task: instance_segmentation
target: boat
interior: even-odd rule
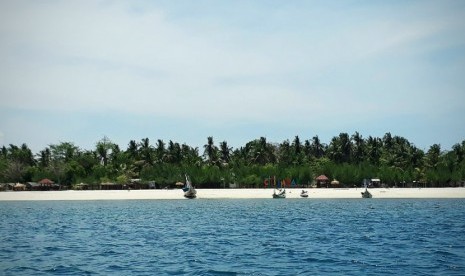
[[[362,196],[362,198],[372,198],[372,194],[367,190],[367,187],[365,187],[365,192],[361,192]]]
[[[285,189],[279,189],[277,194],[276,192],[276,189],[275,189],[273,194],[273,198],[286,198],[286,193]]]
[[[302,197],[307,198],[308,196],[308,191],[304,190],[303,189],[300,195],[300,197]]]
[[[190,180],[188,176],[186,175],[185,174],[186,182],[186,183],[182,189],[184,193],[184,197],[191,199],[196,198],[196,195],[197,193]]]

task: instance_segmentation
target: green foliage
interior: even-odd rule
[[[426,186],[453,186],[465,179],[465,141],[455,144],[450,151],[444,151],[439,144],[434,144],[425,152],[417,148],[405,138],[387,133],[381,138],[371,136],[364,138],[357,132],[352,135],[341,133],[331,139],[328,145],[322,143],[317,135],[305,141],[296,135],[292,141],[286,140],[280,143],[269,143],[264,136],[251,141],[237,149],[230,148],[225,140],[216,146],[213,137],[208,137],[201,154],[198,149],[172,141],[157,140],[153,147],[147,137],[138,142],[131,140],[124,151],[107,137],[101,138],[92,150],[82,150],[71,142],[64,142],[47,147],[34,156],[26,144],[3,146],[0,152],[0,182],[18,182],[37,181],[46,177],[60,184],[69,185],[80,183],[92,184],[115,181],[122,184],[127,183],[132,178],[140,178],[144,181],[155,181],[159,187],[175,188],[175,182],[185,182],[184,174],[188,174],[198,188],[219,188],[229,183],[236,183],[243,187],[263,187],[263,180],[272,177],[295,180],[297,184],[306,185],[311,184],[317,176],[323,174],[331,179],[336,179],[344,186],[361,185],[363,179],[378,177],[388,186],[407,186],[413,183],[421,183]]]
[[[125,175],[119,175],[116,179],[116,183],[119,184],[125,184],[129,183],[129,178]]]

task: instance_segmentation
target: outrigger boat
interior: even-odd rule
[[[279,189],[277,194],[276,192],[276,189],[275,189],[273,194],[273,198],[286,198],[286,193],[285,189]]]
[[[372,198],[372,194],[367,190],[367,187],[365,187],[365,192],[361,192],[362,196],[362,198]]]
[[[184,197],[191,199],[196,198],[196,193],[197,193],[195,189],[192,185],[190,181],[188,176],[186,174],[185,176],[186,180],[186,184],[185,185],[182,189],[184,193]]]
[[[303,189],[300,195],[300,197],[302,197],[307,198],[308,196],[308,191],[304,190]]]

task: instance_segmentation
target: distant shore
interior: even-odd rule
[[[174,190],[99,190],[77,191],[70,190],[66,191],[36,191],[0,192],[0,201],[27,201],[34,200],[38,201],[69,200],[140,200],[180,199],[184,199],[182,190],[178,189]],[[374,199],[379,198],[465,198],[465,188],[461,187],[459,188],[381,188],[369,189]],[[273,189],[197,189],[197,199],[245,199],[272,198]],[[306,189],[310,197],[301,200],[316,198],[323,199],[328,199],[361,198],[361,192],[365,190],[361,188],[319,188],[317,189]],[[300,193],[302,189],[286,189],[287,199],[300,198]]]

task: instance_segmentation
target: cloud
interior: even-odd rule
[[[208,126],[221,126],[227,123],[248,122],[258,125],[280,124],[305,127],[331,125],[339,126],[357,121],[366,124],[390,117],[391,113],[422,116],[434,109],[436,114],[445,113],[449,107],[457,111],[464,85],[460,78],[464,68],[463,59],[452,58],[440,68],[431,62],[436,55],[458,47],[456,56],[463,56],[464,7],[456,2],[369,3],[359,4],[350,3],[266,2],[238,1],[234,3],[202,1],[177,3],[163,2],[80,1],[54,2],[3,1],[0,5],[0,35],[4,43],[0,44],[0,107],[28,111],[54,111],[58,114],[87,113],[112,113],[201,122]]]

